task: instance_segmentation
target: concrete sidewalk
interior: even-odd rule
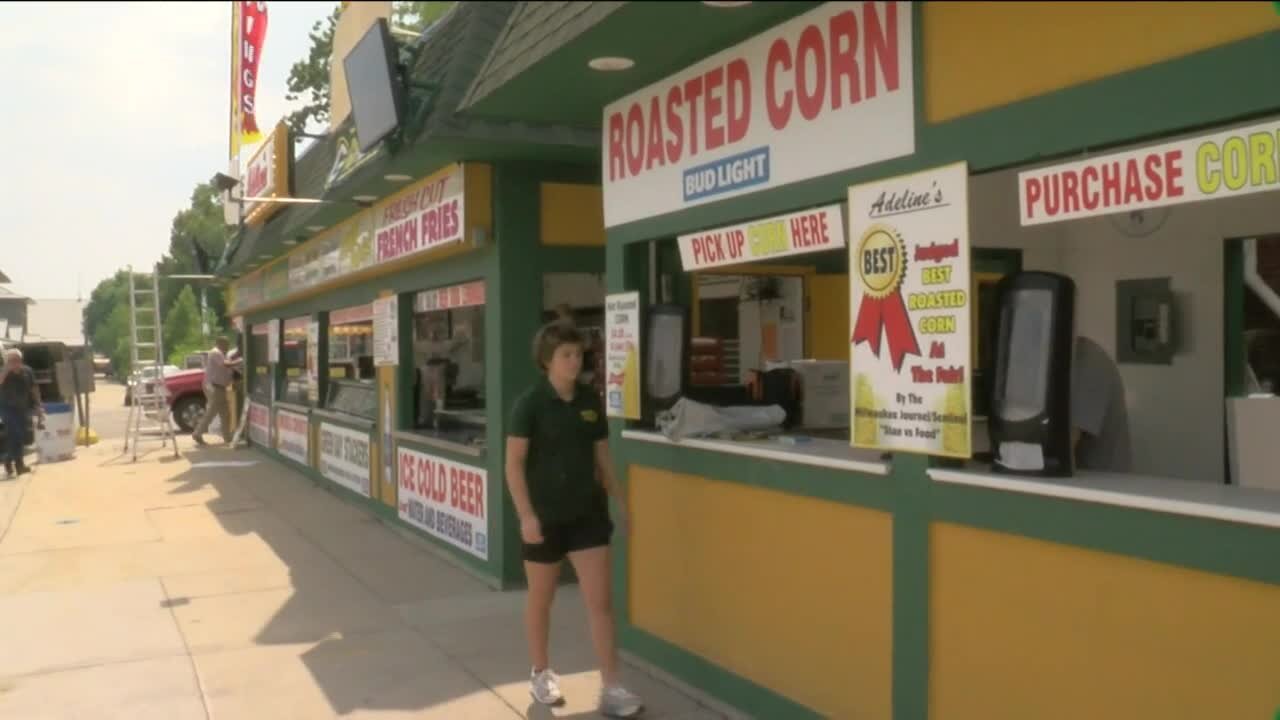
[[[567,706],[551,711],[530,704],[522,626],[523,592],[496,593],[360,510],[258,453],[214,448],[198,451],[183,437],[181,460],[154,448],[135,465],[120,456],[119,439],[79,450],[75,460],[41,467],[18,481],[0,482],[0,718],[118,718],[132,720],[387,718],[593,718],[599,684],[577,587],[561,588],[553,618],[553,661],[564,677]],[[699,720],[721,716],[635,668],[627,668],[626,681],[646,699],[653,720]],[[228,460],[258,461],[248,468],[201,468],[199,462]]]

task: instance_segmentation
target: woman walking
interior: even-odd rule
[[[542,328],[534,339],[534,359],[545,376],[516,400],[507,441],[506,470],[507,484],[520,519],[524,563],[528,584],[526,630],[532,664],[530,693],[537,702],[554,706],[564,702],[555,673],[550,668],[548,653],[550,611],[558,581],[561,562],[567,557],[574,567],[589,615],[588,621],[603,680],[599,709],[607,717],[632,718],[643,710],[642,700],[619,683],[612,610],[609,545],[613,529],[607,502],[612,495],[625,522],[626,506],[616,487],[608,445],[608,428],[599,395],[580,383],[584,341],[578,330],[566,322],[555,322]]]

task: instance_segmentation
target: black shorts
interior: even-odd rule
[[[522,556],[525,561],[546,564],[555,564],[560,562],[570,553],[609,545],[614,526],[607,512],[602,512],[586,516],[580,519],[564,523],[547,524],[542,526],[543,542],[538,544],[522,543]]]

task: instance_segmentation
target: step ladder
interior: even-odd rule
[[[177,442],[171,422],[164,381],[163,370],[165,363],[161,317],[158,268],[149,275],[135,273],[130,265],[128,272],[130,318],[130,352],[132,373],[138,380],[130,391],[132,395],[125,442],[125,452],[132,450],[132,459],[136,462],[140,445],[144,442],[159,442],[163,448],[172,444],[174,458],[179,456]],[[150,387],[142,381],[140,373],[145,368],[152,368]]]

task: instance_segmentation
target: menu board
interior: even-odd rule
[[[640,330],[640,294],[636,292],[608,295],[605,300],[606,314],[606,416],[630,419],[640,419],[640,380],[639,376]]]
[[[268,321],[268,363],[278,363],[280,360],[280,319],[272,319]]]
[[[468,283],[442,288],[421,291],[414,297],[414,313],[420,313],[484,305],[486,301],[485,286],[484,281],[475,281]]]
[[[373,336],[375,366],[393,366],[399,364],[398,311],[398,299],[395,295],[387,298],[380,298],[374,301]]]
[[[313,319],[308,323],[306,368],[308,383],[308,399],[313,405],[319,401],[319,358],[320,326],[319,321]]]
[[[852,404],[854,408],[852,444],[857,447],[963,458],[971,457],[971,278],[966,163],[955,164],[856,186],[849,189],[851,318],[852,326],[850,368]]]

